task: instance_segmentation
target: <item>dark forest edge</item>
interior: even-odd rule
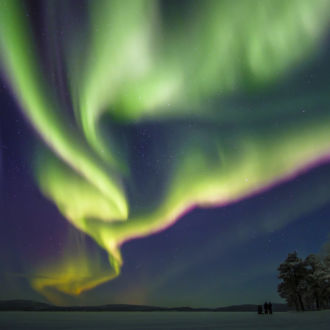
[[[9,300],[5,301],[0,301],[0,311],[54,311],[99,312],[104,311],[119,312],[123,311],[132,312],[183,312],[256,312],[258,306],[253,304],[237,305],[213,308],[194,308],[186,306],[180,307],[164,307],[152,306],[136,305],[116,304],[97,306],[56,306],[49,304],[27,300]],[[273,304],[273,308],[275,312],[284,312],[289,310],[287,304]]]
[[[307,256],[304,260],[298,257],[297,252],[288,253],[288,256],[278,268],[279,273],[278,277],[281,281],[277,289],[280,296],[286,300],[289,307],[293,307],[298,311],[328,309],[330,308],[330,254],[328,254],[323,257],[313,254]]]

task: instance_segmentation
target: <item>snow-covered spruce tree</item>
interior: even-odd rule
[[[303,261],[298,257],[297,252],[292,252],[294,253],[289,253],[286,259],[278,268],[279,273],[278,277],[282,280],[278,287],[278,292],[281,297],[287,300],[289,305],[295,305],[296,309],[304,311],[305,309],[303,298],[303,295],[306,290],[307,283],[306,280],[307,274],[307,270]]]

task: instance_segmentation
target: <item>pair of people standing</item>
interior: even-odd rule
[[[265,302],[264,305],[264,313],[267,314],[272,314],[272,306],[271,302]]]
[[[266,301],[264,304],[264,314],[272,314],[272,306],[271,302],[267,303]],[[258,305],[258,314],[263,314],[263,310],[262,305]]]

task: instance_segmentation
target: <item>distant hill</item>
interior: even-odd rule
[[[0,301],[0,311],[4,311],[8,310],[15,311],[13,310],[24,311],[30,311],[28,310],[35,311],[50,310],[56,306],[54,306],[49,304],[38,302],[27,300],[8,300],[6,301]]]
[[[253,312],[257,310],[257,305],[251,304],[246,304],[244,305],[235,305],[223,307],[216,308],[214,309],[215,311],[232,312]],[[273,303],[272,306],[272,310],[275,312],[285,312],[291,309],[286,305],[288,304]]]
[[[213,308],[193,308],[188,306],[178,307],[163,307],[153,306],[137,305],[115,304],[96,306],[55,306],[50,304],[27,300],[9,300],[5,301],[0,301],[0,311],[87,311],[117,311],[115,312],[124,311],[131,311],[143,312],[162,311],[167,312],[171,311],[190,312],[208,311],[213,312],[257,312],[257,305],[250,304]],[[289,310],[286,304],[275,304],[273,306],[273,312],[283,312]]]

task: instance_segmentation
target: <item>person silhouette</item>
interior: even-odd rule
[[[262,314],[262,305],[258,305],[258,314]]]
[[[264,304],[264,310],[265,314],[268,314],[268,304],[266,301]]]
[[[270,301],[268,304],[268,308],[269,314],[272,314],[272,305]]]

